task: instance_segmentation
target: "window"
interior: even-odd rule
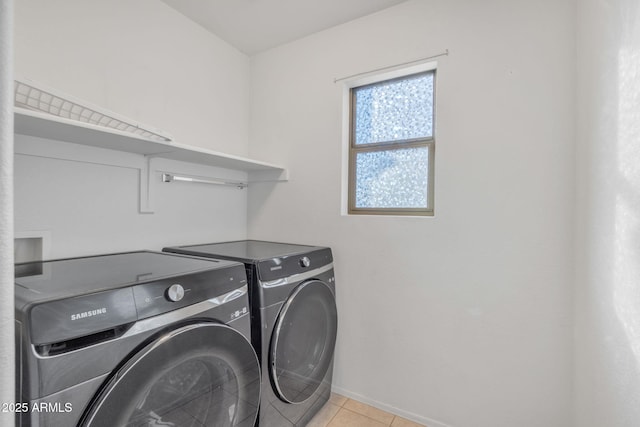
[[[433,215],[433,172],[435,143],[434,126],[435,69],[355,87],[350,90],[349,172],[348,185],[348,213],[353,214],[422,215]]]

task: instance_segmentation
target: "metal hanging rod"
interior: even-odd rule
[[[390,70],[406,66],[420,63],[440,57],[449,55],[449,51],[447,48],[445,51],[438,54],[406,62],[384,67],[379,68],[343,77],[334,79],[334,83],[366,75],[373,73]]]
[[[209,184],[215,185],[232,186],[241,189],[248,187],[248,183],[244,182],[227,181],[215,179],[193,177],[176,175],[167,173],[162,173],[162,182],[171,182],[176,181]]]

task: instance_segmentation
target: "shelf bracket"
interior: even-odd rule
[[[140,185],[139,192],[139,214],[154,214],[153,199],[155,187],[155,183],[153,177],[154,169],[153,165],[154,157],[150,155],[145,155],[143,164],[139,172],[139,181]]]

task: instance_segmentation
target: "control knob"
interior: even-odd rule
[[[181,301],[184,296],[184,288],[179,284],[173,284],[167,289],[166,293],[166,297],[169,301],[176,302]]]
[[[311,264],[311,262],[309,258],[305,256],[306,257],[301,258],[300,261],[300,265],[305,268],[309,267]]]

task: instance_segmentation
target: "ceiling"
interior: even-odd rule
[[[248,55],[252,55],[274,47],[401,3],[407,0],[161,0],[165,3]]]

